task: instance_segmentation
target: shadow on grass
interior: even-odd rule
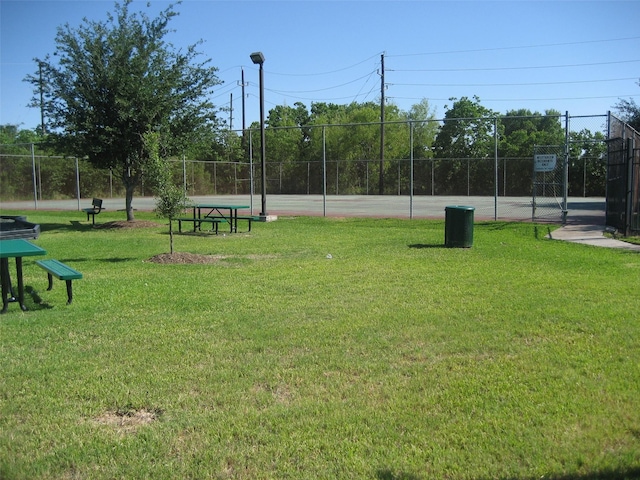
[[[410,248],[416,249],[437,248],[446,248],[445,244],[441,243],[437,243],[439,244],[411,244],[407,246]]]
[[[503,477],[480,477],[476,480],[539,480],[539,478],[544,478],[550,480],[631,480],[640,478],[640,467],[629,467],[631,468],[613,469],[608,469],[592,472],[557,475],[552,474],[541,477],[517,477],[513,476]],[[376,479],[381,480],[422,480],[428,478],[423,476],[404,472],[394,472],[389,469],[383,469],[376,472]]]
[[[614,469],[607,469],[598,471],[581,473],[571,473],[559,475],[550,474],[543,477],[550,480],[630,480],[640,478],[640,467],[630,467],[632,468]],[[499,480],[537,480],[541,477],[500,477]]]
[[[47,310],[53,308],[51,305],[44,301],[43,301],[38,292],[34,287],[30,286],[25,286],[25,301],[28,311]]]
[[[415,475],[402,472],[395,473],[387,469],[383,469],[385,470],[380,470],[376,472],[376,479],[381,480],[420,480],[424,477],[422,477]]]
[[[77,221],[73,220],[68,223],[40,223],[40,227],[41,233],[50,232],[75,232],[90,231],[95,228],[90,224],[84,223]]]
[[[102,258],[74,257],[64,257],[66,258],[54,257],[58,260],[63,263],[69,264],[70,266],[77,263],[88,262],[118,263],[121,263],[135,261],[138,259],[134,257],[122,257]]]

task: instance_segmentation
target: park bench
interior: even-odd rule
[[[72,291],[72,280],[77,279],[82,279],[82,273],[79,272],[59,261],[54,259],[49,259],[45,260],[36,261],[36,264],[47,272],[48,276],[48,291],[52,289],[53,285],[53,277],[66,281],[67,293],[68,298],[67,305],[71,304],[73,298]]]
[[[212,224],[212,230],[218,235],[218,228],[220,223],[226,223],[226,219],[219,217],[204,217],[202,218],[184,217],[170,219],[178,222],[178,229],[179,233],[182,233],[182,222],[188,222],[194,224],[194,230],[201,230],[201,223],[208,223]]]
[[[93,198],[92,203],[92,207],[82,209],[83,212],[87,214],[87,222],[91,216],[93,226],[95,223],[95,215],[99,214],[103,208],[102,206],[103,200],[98,198]]]

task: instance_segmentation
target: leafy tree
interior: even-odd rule
[[[341,185],[338,190],[342,193],[368,193],[368,184],[365,184],[365,178],[379,177],[379,164],[375,162],[375,171],[369,171],[370,166],[374,164],[371,160],[379,158],[380,138],[380,106],[375,102],[353,103],[346,105],[315,103],[311,106],[310,124],[318,127],[326,125],[325,134],[327,154],[330,167],[339,168]],[[400,111],[396,105],[390,104],[386,106],[385,116],[388,123],[385,129],[385,161],[383,167],[385,172],[393,173],[392,178],[396,178],[396,171],[399,159],[408,158],[409,137],[406,114]],[[310,132],[310,157],[318,159],[322,158],[322,128],[312,128]],[[385,185],[387,192],[395,191],[395,186]],[[333,173],[327,178],[334,178]]]
[[[0,125],[0,144],[5,145],[12,144],[10,145],[21,144],[28,144],[41,142],[43,139],[39,130],[35,130],[19,129],[17,125],[5,124],[7,125]]]
[[[128,11],[133,0],[126,0],[115,5],[115,15],[109,14],[106,22],[85,21],[76,30],[67,25],[59,28],[55,40],[57,65],[48,57],[39,63],[47,80],[44,103],[52,142],[61,152],[80,157],[87,157],[96,168],[110,168],[119,173],[125,188],[127,220],[134,220],[132,204],[134,189],[140,184],[151,161],[144,137],[149,132],[158,132],[161,156],[182,151],[204,127],[213,128],[218,124],[214,107],[207,99],[214,86],[220,83],[216,76],[217,69],[208,65],[210,60],[199,61],[196,45],[191,45],[183,52],[165,41],[170,20],[177,14],[171,5],[154,19]],[[39,105],[39,74],[26,77],[35,86],[33,105]]]
[[[426,193],[430,191],[431,163],[424,160],[433,158],[433,146],[439,129],[439,125],[435,118],[435,112],[430,106],[427,99],[423,99],[418,103],[413,105],[406,114],[406,117],[413,122],[413,156],[415,161],[417,161],[414,165],[414,184],[415,193]]]
[[[620,115],[622,120],[627,123],[637,131],[640,131],[640,106],[632,99],[626,100],[622,98],[616,106],[616,110]]]
[[[468,174],[479,180],[476,187],[481,194],[491,191],[489,187],[493,184],[493,166],[481,161],[494,155],[494,142],[493,133],[495,112],[481,105],[478,97],[474,96],[472,100],[465,96],[460,99],[453,98],[449,99],[454,102],[451,108],[444,106],[447,110],[443,124],[439,131],[434,144],[435,157],[448,162],[438,162],[438,184],[444,185],[444,191],[438,193],[461,194],[466,190]]]
[[[155,211],[158,216],[169,219],[170,249],[170,253],[173,254],[174,250],[172,223],[172,219],[181,214],[190,203],[183,190],[174,183],[170,169],[167,160],[160,157],[160,135],[156,132],[148,132],[144,136],[144,145],[148,155],[149,161],[147,171],[157,198]]]
[[[572,132],[570,136],[569,157],[569,195],[576,196],[606,196],[606,178],[607,172],[605,135],[601,132],[592,133],[589,129],[584,129],[578,132]]]
[[[507,111],[505,116],[501,117],[499,126],[500,134],[498,149],[498,156],[504,160],[503,174],[506,178],[501,184],[505,184],[508,191],[502,194],[527,194],[531,192],[532,184],[532,158],[536,145],[563,145],[565,141],[565,134],[560,120],[561,114],[554,110],[547,110],[544,115],[525,109]]]
[[[277,106],[270,110],[266,122],[266,155],[269,162],[279,163],[283,177],[289,180],[288,191],[298,192],[303,190],[302,180],[306,177],[301,170],[307,165],[303,162],[307,157],[306,151],[309,140],[309,114],[305,105],[300,102],[296,102],[293,107],[285,106]],[[259,138],[256,134],[254,142],[254,152],[259,152]]]

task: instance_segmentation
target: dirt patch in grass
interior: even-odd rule
[[[131,221],[113,221],[102,224],[95,225],[95,228],[104,229],[117,229],[140,228],[150,228],[163,226],[162,224],[152,221],[135,220]]]
[[[157,255],[149,259],[149,262],[163,264],[210,264],[217,263],[227,257],[220,255],[210,255],[187,253],[179,252],[175,252],[172,254],[169,253]]]
[[[140,409],[138,410],[112,411],[107,412],[93,420],[98,424],[109,426],[123,433],[134,433],[139,427],[150,424],[158,418],[160,412],[144,409]]]

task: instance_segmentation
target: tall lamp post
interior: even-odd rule
[[[260,126],[261,148],[260,159],[261,157],[262,193],[262,208],[260,216],[263,220],[267,220],[266,199],[266,185],[265,142],[264,104],[264,83],[263,64],[265,59],[262,52],[255,52],[249,55],[253,63],[259,65],[260,101]]]

